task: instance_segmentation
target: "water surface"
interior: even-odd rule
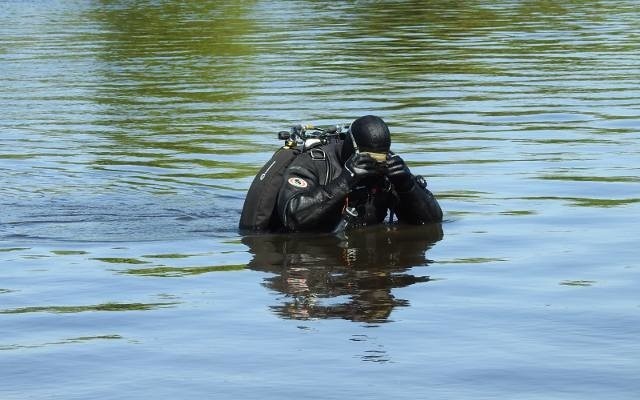
[[[245,1],[239,2],[109,1],[75,2],[41,0],[32,2],[4,1],[0,9],[0,367],[2,399],[171,398],[400,398],[635,399],[640,391],[640,311],[637,221],[640,211],[640,51],[640,12],[635,1],[429,1],[364,1],[330,4],[319,1]],[[375,227],[341,238],[328,235],[241,236],[236,228],[245,193],[254,174],[280,144],[274,133],[299,122],[327,125],[346,123],[368,112],[382,116],[391,126],[394,150],[404,157],[414,173],[424,174],[446,213],[444,224],[424,227]]]

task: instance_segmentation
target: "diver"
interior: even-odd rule
[[[373,225],[382,223],[389,214],[391,221],[395,215],[399,223],[418,225],[442,221],[443,215],[437,200],[427,188],[425,179],[420,176],[414,176],[402,158],[391,151],[391,140],[389,128],[380,117],[367,115],[353,121],[344,139],[329,141],[302,153],[293,160],[284,173],[283,183],[277,196],[276,211],[284,232],[320,231],[329,232],[342,230],[348,227]]]

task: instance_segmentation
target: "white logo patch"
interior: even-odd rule
[[[292,185],[293,186],[300,188],[304,188],[308,187],[308,182],[303,179],[297,177],[293,177],[288,179],[288,183]]]

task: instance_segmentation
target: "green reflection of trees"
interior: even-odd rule
[[[142,276],[167,277],[180,277],[204,274],[214,272],[222,272],[242,270],[245,269],[245,265],[216,265],[212,266],[181,267],[161,266],[149,268],[128,269],[122,272],[126,274]]]
[[[83,343],[88,341],[101,340],[119,340],[124,338],[120,335],[116,334],[110,334],[108,335],[85,336],[79,337],[75,337],[53,342],[49,342],[37,344],[21,345],[17,344],[7,345],[0,345],[0,351],[5,350],[32,349],[44,347],[54,345],[59,345],[79,343]]]
[[[160,308],[170,307],[179,303],[107,303],[94,305],[78,306],[37,306],[0,310],[0,314],[16,314],[40,312],[59,313],[77,313],[91,311],[145,311]]]
[[[471,61],[470,46],[459,45],[461,39],[487,36],[496,25],[506,24],[495,11],[488,8],[483,2],[463,1],[381,1],[364,1],[344,8],[344,13],[336,16],[335,25],[341,28],[329,33],[333,36],[339,38],[341,62],[335,68],[348,72],[353,77],[380,77],[386,79],[393,88],[395,81],[407,82],[407,79],[423,79],[425,74],[431,75],[440,73],[489,74],[497,72],[495,66]],[[367,93],[373,94],[380,87],[371,87]],[[319,65],[328,59],[319,58],[314,62]],[[320,8],[320,2],[314,1],[315,5]]]
[[[352,77],[380,77],[387,80],[390,88],[394,88],[394,81],[406,82],[411,77],[417,84],[427,76],[442,74],[473,74],[486,75],[509,74],[509,63],[491,63],[491,57],[535,56],[545,51],[566,51],[557,63],[571,65],[581,60],[581,55],[571,55],[571,50],[601,50],[608,44],[589,41],[577,42],[566,34],[593,33],[589,30],[585,30],[583,24],[602,22],[611,14],[628,12],[629,3],[567,1],[533,0],[515,2],[457,1],[440,0],[420,1],[371,0],[345,3],[329,19],[314,22],[327,27],[325,36],[318,39],[338,44],[334,47],[323,46],[325,50],[333,51],[339,46],[338,63],[330,63],[336,56],[316,57],[314,66],[349,71]],[[318,0],[309,0],[319,15],[326,2]],[[380,91],[380,87],[372,86],[371,91]]]
[[[313,91],[310,102],[330,105],[323,110],[310,111],[321,118],[329,120],[338,115],[352,116],[354,109],[368,108],[384,115],[403,115],[401,123],[424,120],[426,112],[449,106],[449,99],[481,101],[495,99],[501,87],[512,92],[515,85],[545,71],[568,70],[594,63],[584,53],[603,51],[607,47],[603,40],[588,40],[593,33],[589,27],[629,6],[602,2],[555,2],[546,0],[512,1],[467,1],[371,0],[328,3],[320,0],[292,2],[290,13],[270,12],[268,21],[280,29],[261,46],[274,54],[287,54],[287,58],[278,61],[287,66],[275,69],[290,72],[289,80],[283,80],[282,85],[296,79]],[[552,83],[541,84],[537,83],[530,88],[523,86],[523,91],[553,94],[559,86]],[[400,133],[395,139],[398,143],[416,141],[415,136],[403,137]],[[302,18],[285,18],[298,13]],[[483,91],[483,86],[491,87],[492,91]]]
[[[251,59],[255,53],[254,46],[244,38],[256,30],[249,14],[255,1],[220,2],[129,1],[100,1],[89,15],[102,26],[97,39],[101,46],[98,69],[105,81],[100,85],[96,101],[105,109],[102,133],[112,140],[113,146],[106,145],[97,162],[100,168],[113,163],[174,168],[175,163],[190,164],[194,158],[186,155],[180,160],[172,160],[175,154],[227,154],[248,148],[247,140],[228,134],[240,118],[233,110],[250,96]],[[236,163],[219,161],[224,167],[234,171]],[[239,171],[240,176],[246,175],[246,171]]]
[[[197,167],[194,175],[176,175],[172,178],[234,178],[250,176],[255,170],[235,161],[220,160],[223,175],[203,176],[202,171],[210,167],[209,160],[201,160],[193,154],[225,155],[255,152],[253,139],[237,131],[257,131],[258,109],[292,107],[302,120],[310,115],[329,120],[353,117],[354,108],[387,109],[392,114],[405,114],[405,119],[423,119],[426,112],[459,96],[478,102],[497,96],[481,89],[488,79],[494,91],[501,86],[513,91],[513,80],[498,79],[502,74],[515,79],[556,69],[589,68],[595,65],[587,54],[613,48],[603,40],[589,40],[589,27],[628,9],[630,3],[533,0],[492,2],[432,0],[333,2],[316,0],[296,1],[185,2],[171,1],[102,1],[89,16],[102,25],[97,41],[102,48],[98,71],[105,77],[97,100],[106,109],[103,132],[117,144],[100,155],[100,167],[114,163],[131,163],[135,167],[181,168],[184,164]],[[525,90],[551,96],[566,89],[552,82],[531,84]],[[415,141],[415,135],[403,137],[399,131],[395,141]],[[175,153],[187,155],[176,161]]]
[[[595,182],[618,183],[640,183],[640,177],[626,176],[596,176],[562,175],[543,175],[538,177],[538,179],[549,180],[565,181],[582,182]]]
[[[570,202],[572,205],[582,207],[592,207],[603,208],[620,207],[638,203],[640,203],[640,198],[611,199],[597,198],[572,197],[550,196],[532,196],[530,197],[522,197],[526,200],[551,200],[555,201],[557,200]]]
[[[108,24],[111,29],[113,39],[119,43],[122,50],[109,55],[116,56],[113,60],[120,61],[123,54],[129,57],[150,57],[156,60],[158,55],[175,56],[182,54],[212,56],[234,56],[251,54],[251,48],[238,39],[252,29],[252,23],[247,17],[247,13],[255,1],[220,2],[216,1],[188,2],[167,0],[163,1],[136,0],[132,1],[109,1],[103,0],[94,12],[94,17]]]

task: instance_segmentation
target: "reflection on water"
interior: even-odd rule
[[[126,304],[120,303],[107,303],[102,304],[83,306],[50,306],[28,307],[21,308],[0,310],[0,314],[10,314],[33,313],[47,312],[54,313],[75,313],[97,311],[108,311],[112,312],[133,311],[144,311],[173,306],[179,303],[130,303]]]
[[[312,1],[246,1],[240,2],[104,1],[82,4],[59,2],[8,2],[0,13],[0,67],[4,78],[0,93],[2,199],[5,218],[0,237],[14,239],[119,241],[187,238],[219,232],[233,236],[243,197],[253,174],[278,145],[274,133],[297,121],[333,125],[373,111],[389,120],[394,136],[394,147],[418,173],[428,176],[447,211],[464,214],[474,203],[504,200],[497,212],[532,199],[543,208],[573,205],[592,207],[624,207],[638,202],[636,160],[638,77],[636,40],[637,6],[634,1],[550,2],[541,0],[492,2],[411,1],[332,3]]]
[[[124,339],[119,335],[102,335],[98,336],[76,337],[63,340],[56,342],[52,342],[36,344],[26,345],[5,345],[7,346],[0,345],[0,351],[5,350],[31,349],[45,347],[54,345],[58,345],[73,344],[82,343],[95,340],[115,340]]]
[[[245,265],[241,264],[237,265],[225,265],[203,266],[174,267],[172,266],[158,266],[147,268],[142,268],[128,269],[122,272],[131,275],[145,276],[164,277],[179,277],[192,275],[196,275],[214,272],[233,271],[241,270],[245,268]]]
[[[270,307],[281,317],[296,319],[325,318],[341,318],[354,321],[375,322],[386,322],[395,307],[408,306],[408,301],[398,298],[391,292],[395,289],[429,281],[429,276],[415,275],[412,268],[428,265],[427,250],[443,237],[441,223],[418,227],[389,227],[385,226],[371,227],[350,232],[348,237],[301,235],[265,235],[245,236],[241,241],[249,247],[253,258],[248,265],[251,269],[272,273],[276,275],[265,279],[264,286],[285,296],[280,298],[282,304]]]
[[[207,2],[176,5],[171,2],[154,4],[134,2],[102,7],[88,13],[99,25],[105,36],[99,56],[100,72],[106,82],[98,87],[97,101],[104,111],[103,118],[109,129],[102,133],[112,142],[108,148],[98,154],[93,166],[98,170],[115,171],[134,174],[128,183],[158,192],[175,190],[175,182],[199,186],[206,183],[213,186],[219,186],[218,180],[248,175],[250,171],[228,156],[251,149],[236,124],[246,119],[231,112],[250,96],[252,88],[245,78],[252,75],[252,63],[248,62],[255,54],[254,45],[243,38],[255,30],[255,22],[249,16],[252,2],[233,3]],[[135,171],[154,171],[153,175],[135,174]]]
[[[639,389],[637,220],[640,206],[640,53],[638,49],[640,10],[637,0],[559,1],[368,0],[333,2],[314,0],[179,1],[169,0],[107,0],[87,1],[32,0],[0,2],[0,337],[1,399],[154,398],[286,398],[379,398],[412,399],[424,393],[436,399],[512,398],[525,395],[533,399],[636,399]],[[378,114],[391,124],[393,147],[416,173],[424,175],[445,210],[444,241],[439,233],[380,227],[346,239],[270,236],[241,238],[236,229],[244,196],[254,174],[280,144],[274,133],[297,123],[342,124],[366,113]]]

